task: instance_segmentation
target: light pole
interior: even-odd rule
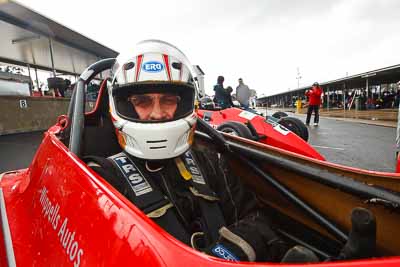
[[[297,75],[296,79],[297,79],[298,88],[299,90],[299,85],[300,79],[303,77],[300,75],[299,68],[300,67],[297,67]]]
[[[297,85],[297,87],[298,91],[297,89],[298,95],[298,99],[297,97],[298,101],[300,99],[299,84],[300,80],[302,77],[300,74],[299,67],[297,67],[297,77],[296,75],[297,82],[298,87]]]

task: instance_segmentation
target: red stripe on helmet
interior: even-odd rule
[[[136,83],[138,81],[141,69],[143,55],[139,55],[138,54],[137,59],[136,63],[137,61],[136,75],[135,79]]]
[[[168,55],[163,54],[163,58],[165,65],[165,69],[166,69],[169,81],[173,80],[171,78],[171,72],[170,68]]]
[[[118,121],[111,113],[111,118],[112,122],[114,122]]]

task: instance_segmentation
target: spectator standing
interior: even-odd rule
[[[232,100],[232,96],[231,93],[233,92],[233,88],[230,86],[229,85],[226,89],[225,95],[226,99],[227,106],[229,107],[233,107],[234,105]]]
[[[400,98],[400,81],[398,82],[397,83],[397,92],[395,96],[394,107],[395,109],[399,108]]]
[[[313,85],[311,90],[307,90],[305,94],[305,95],[309,97],[309,104],[308,108],[306,121],[306,125],[309,125],[312,113],[314,110],[314,126],[318,126],[319,120],[319,109],[321,102],[321,96],[323,91],[319,85],[316,81]]]
[[[54,88],[48,88],[47,95],[48,95],[52,97],[56,97],[56,93]]]
[[[65,87],[61,87],[58,89],[59,97],[65,97]]]
[[[238,83],[239,81],[239,85],[236,88],[236,98],[240,105],[246,109],[250,108],[249,107],[250,90],[248,86],[243,83],[243,79],[241,78],[239,78]]]
[[[374,96],[370,96],[370,98],[369,96],[366,102],[366,109],[375,109],[375,105],[376,103],[373,97]]]
[[[43,96],[42,87],[43,86],[39,86],[38,89],[38,96]]]
[[[254,109],[256,108],[257,94],[256,90],[252,89],[250,89],[250,96],[249,103],[250,107]]]
[[[214,87],[215,94],[214,98],[214,102],[223,108],[225,108],[226,104],[226,94],[225,90],[223,86],[224,78],[223,76],[218,76],[217,81],[217,83]]]

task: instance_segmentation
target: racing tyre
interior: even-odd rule
[[[279,119],[278,123],[282,125],[300,137],[305,141],[307,142],[309,137],[308,129],[307,128],[302,121],[296,118],[292,117],[282,117],[284,118]]]
[[[276,112],[271,116],[278,119],[285,117],[289,117],[288,116],[285,112],[283,112],[277,111],[279,112]]]
[[[254,138],[251,132],[248,127],[244,124],[239,122],[231,121],[227,121],[218,126],[217,129],[219,131],[230,134],[248,139],[254,140]]]
[[[65,84],[68,88],[71,84],[71,80],[67,79],[63,80],[65,81]]]
[[[63,78],[57,77],[52,77],[47,79],[48,84],[48,88],[51,89],[62,89],[67,87],[66,82]]]

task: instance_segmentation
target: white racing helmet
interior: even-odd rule
[[[173,158],[187,151],[192,143],[197,116],[195,112],[195,102],[197,87],[192,66],[186,57],[179,49],[168,43],[157,40],[147,40],[139,43],[131,55],[124,60],[119,57],[113,69],[114,77],[109,89],[110,101],[110,111],[120,145],[128,153],[136,157],[150,160]],[[150,111],[156,101],[157,116]]]

